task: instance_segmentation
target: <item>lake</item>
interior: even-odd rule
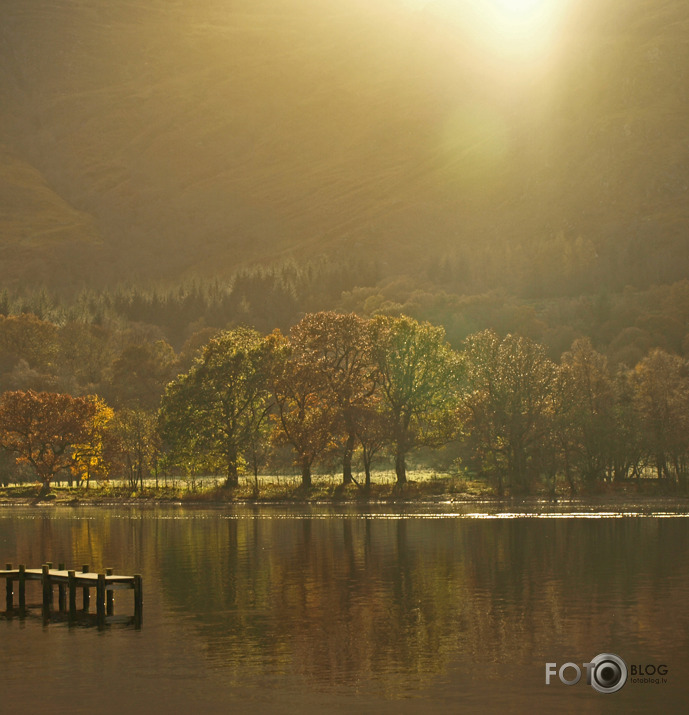
[[[604,503],[532,504],[345,508],[327,506],[196,508],[176,506],[152,507],[0,508],[0,561],[36,567],[47,561],[66,563],[68,568],[113,566],[116,573],[144,575],[144,621],[141,630],[117,621],[102,629],[40,620],[40,583],[27,583],[28,617],[0,618],[0,668],[2,713],[177,713],[245,713],[662,712],[686,712],[689,708],[689,526],[685,505],[663,502],[617,507]],[[584,664],[600,653],[615,653],[627,663],[631,675],[619,692],[602,694],[586,683]],[[567,687],[556,675],[545,685],[545,663],[576,663],[585,674],[579,683]],[[132,593],[117,591],[115,615],[134,614]],[[572,680],[577,672],[571,666],[562,674]],[[639,669],[649,682],[634,682]]]

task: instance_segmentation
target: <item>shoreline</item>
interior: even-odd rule
[[[78,508],[83,507],[206,507],[210,508],[233,507],[287,507],[304,506],[363,508],[392,507],[467,507],[473,505],[494,509],[498,508],[531,506],[538,509],[551,507],[557,510],[585,507],[603,513],[616,509],[643,508],[668,506],[679,513],[689,513],[689,494],[669,491],[661,485],[632,484],[608,485],[609,489],[575,493],[538,491],[528,494],[497,494],[485,483],[465,483],[460,490],[450,480],[438,479],[424,482],[410,481],[402,487],[392,484],[374,484],[369,491],[355,485],[315,485],[308,490],[298,486],[272,485],[257,492],[247,485],[232,488],[216,487],[200,491],[175,488],[146,488],[142,492],[122,487],[54,487],[46,497],[37,501],[38,488],[34,485],[0,487],[0,507]]]

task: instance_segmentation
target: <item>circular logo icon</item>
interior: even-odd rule
[[[613,693],[619,691],[627,681],[628,671],[626,663],[617,655],[606,653],[601,653],[591,660],[591,684],[593,688],[602,693]]]

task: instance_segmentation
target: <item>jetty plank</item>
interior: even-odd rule
[[[106,582],[106,588],[126,588],[133,589],[135,578],[132,576],[114,574],[105,576]],[[90,586],[94,587],[97,586],[99,574],[95,572],[76,572],[75,576],[79,585]],[[52,583],[57,584],[61,583],[68,584],[69,580],[69,571],[65,570],[49,569],[48,572]],[[26,580],[35,580],[40,581],[43,576],[43,569],[25,569],[23,573]],[[4,569],[0,571],[0,578],[4,578],[11,579],[18,578],[20,572],[19,569]]]

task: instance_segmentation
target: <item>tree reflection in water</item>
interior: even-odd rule
[[[374,688],[393,696],[418,689],[439,675],[458,669],[483,678],[507,664],[528,664],[540,672],[546,660],[587,659],[604,650],[617,648],[629,656],[667,653],[680,632],[686,640],[689,616],[684,606],[689,590],[689,537],[683,519],[645,519],[559,520],[384,519],[371,517],[269,518],[247,515],[241,518],[196,518],[155,521],[155,545],[166,602],[193,626],[206,644],[208,658],[215,667],[227,668],[227,678],[238,683],[257,676],[300,674],[319,687]]]

